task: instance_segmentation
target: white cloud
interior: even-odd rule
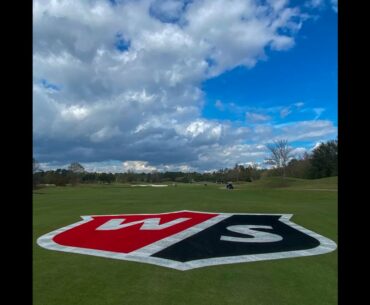
[[[246,113],[246,118],[247,122],[255,123],[258,122],[264,122],[269,120],[272,118],[269,116],[264,114],[249,112]]]
[[[298,102],[293,105],[295,106],[299,109],[303,107],[304,106],[304,102]]]
[[[155,0],[151,3],[150,8],[150,13],[163,22],[173,22],[178,21],[181,17],[185,4],[182,0]]]
[[[293,156],[293,158],[301,158],[304,154],[308,152],[308,149],[304,147],[298,147],[294,148],[291,152],[291,153]]]
[[[147,161],[125,161],[127,162],[123,162],[122,167],[123,165],[123,171],[125,172],[130,171],[142,173],[143,172],[148,173],[157,170],[157,168],[153,166],[149,165]]]
[[[317,8],[323,6],[325,1],[323,0],[308,0],[307,2],[306,0],[305,6],[312,8]]]
[[[313,108],[313,110],[316,115],[314,119],[315,120],[317,120],[325,110],[324,108]]]
[[[199,136],[214,137],[218,140],[220,138],[222,130],[222,126],[218,124],[215,124],[210,122],[202,121],[198,120],[191,123],[187,126],[184,133],[192,138],[199,137]]]
[[[216,108],[221,111],[224,111],[225,107],[223,103],[219,100],[216,100],[215,105]]]
[[[74,119],[81,120],[87,117],[89,113],[89,110],[85,107],[80,107],[76,105],[71,105],[73,106],[65,107],[66,108],[61,111],[61,116],[67,119]]]
[[[332,9],[337,13],[338,11],[338,0],[331,0]]]
[[[289,115],[292,111],[290,106],[288,107],[284,107],[284,108],[280,110],[280,117],[283,118],[284,118]]]
[[[274,10],[274,11],[278,11],[284,8],[286,5],[288,1],[289,0],[268,0],[267,2],[271,5]]]
[[[331,121],[321,120],[316,120],[312,121],[303,121],[285,124],[277,125],[276,124],[275,128],[277,132],[277,138],[284,138],[291,142],[298,141],[313,141],[316,139],[325,137],[326,138],[331,138],[336,136],[337,129]]]
[[[287,117],[287,116],[295,111],[299,110],[306,104],[303,102],[298,102],[296,103],[295,103],[285,107],[282,107],[280,110],[280,117],[283,118]]]
[[[282,50],[294,46],[294,34],[299,30],[304,17],[298,8],[288,7],[288,1],[269,1],[265,3],[249,0],[203,0],[185,3],[178,1],[124,0],[112,5],[106,0],[80,1],[70,0],[58,1],[34,0],[33,5],[33,70],[34,85],[33,96],[34,138],[35,156],[43,163],[55,161],[68,163],[72,161],[79,161],[98,169],[97,161],[118,169],[116,165],[105,160],[119,160],[136,169],[169,168],[207,169],[220,167],[235,161],[255,162],[263,152],[255,144],[244,144],[248,141],[265,141],[273,134],[286,132],[281,128],[261,126],[256,126],[252,129],[237,123],[202,118],[202,108],[204,104],[204,94],[201,89],[201,83],[205,80],[241,65],[251,68],[260,60],[266,58],[266,49]],[[269,115],[250,112],[249,117],[256,123],[267,122]],[[51,90],[40,85],[41,79],[61,89]],[[116,47],[118,39],[124,40],[128,47],[121,49]],[[220,101],[214,105],[221,110],[225,105]],[[311,133],[319,132],[303,126]]]
[[[117,126],[114,127],[106,126],[94,133],[90,136],[91,141],[96,143],[103,142],[114,137],[121,135],[122,133]]]
[[[337,13],[338,11],[338,0],[309,0],[305,2],[304,6],[311,9],[320,9],[324,8],[331,7],[332,10]]]

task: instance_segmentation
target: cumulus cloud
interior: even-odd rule
[[[185,8],[187,3],[181,0],[155,0],[151,3],[150,7],[150,11],[149,9],[150,14],[156,18],[157,18],[163,22],[173,23],[174,22],[179,21]]]
[[[127,172],[128,171],[139,172],[144,173],[144,172],[146,173],[155,171],[157,168],[153,166],[150,166],[147,161],[125,161],[127,162],[123,162],[123,171]]]
[[[291,152],[291,153],[293,157],[294,158],[298,158],[298,159],[302,157],[304,154],[309,152],[309,149],[308,149],[304,147],[298,147],[294,148]]]
[[[286,132],[283,127],[272,127],[256,126],[252,129],[234,122],[209,120],[202,117],[204,94],[201,89],[202,82],[238,66],[253,67],[258,61],[266,58],[266,49],[280,51],[294,47],[294,38],[305,18],[298,8],[289,6],[288,1],[216,0],[182,1],[172,0],[79,1],[71,0],[57,1],[35,0],[33,4],[33,107],[34,149],[36,158],[45,163],[80,161],[96,169],[100,161],[118,171],[119,166],[106,160],[117,160],[124,163],[120,167],[146,170],[171,168],[196,169],[205,170],[224,166],[235,161],[255,161],[262,153],[257,144],[245,144],[254,139],[263,142],[270,133]],[[312,126],[301,125],[301,129],[314,137],[315,131],[321,137],[332,133],[333,125],[321,129],[321,133]],[[250,113],[250,117],[257,123],[266,122],[267,116]],[[221,101],[214,106],[221,110],[223,106]]]

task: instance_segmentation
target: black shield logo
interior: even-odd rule
[[[155,214],[135,214],[82,216],[84,220],[44,235],[38,239],[39,245],[48,249],[134,261],[154,264],[179,270],[187,270],[206,266],[308,256],[327,253],[335,250],[337,246],[333,241],[298,225],[290,221],[292,214],[265,214],[211,213],[188,211],[178,211],[169,213]]]

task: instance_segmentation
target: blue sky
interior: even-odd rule
[[[202,113],[206,118],[213,119],[245,120],[243,113],[229,109],[220,110],[215,104],[218,100],[225,104],[232,103],[238,106],[252,109],[257,108],[260,113],[267,113],[269,108],[281,106],[288,106],[302,101],[305,105],[299,111],[295,111],[283,118],[278,115],[274,116],[276,124],[291,121],[308,120],[316,117],[318,113],[314,109],[326,109],[320,114],[320,119],[327,119],[337,124],[337,13],[329,9],[324,9],[315,20],[310,20],[304,24],[296,39],[296,46],[284,52],[268,52],[268,60],[259,63],[251,69],[240,67],[228,71],[217,77],[208,80],[203,83],[202,87],[206,94],[206,103]]]
[[[79,1],[65,0],[54,3],[40,0],[35,0],[33,6],[33,127],[34,156],[44,169],[68,166],[72,162],[80,162],[87,170],[119,172],[130,170],[145,172],[156,170],[210,171],[232,166],[236,163],[264,165],[264,159],[268,153],[265,145],[276,139],[288,139],[296,157],[310,151],[320,142],[337,138],[337,0],[288,1],[284,0],[101,0]]]

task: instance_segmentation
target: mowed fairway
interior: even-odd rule
[[[34,192],[33,209],[33,297],[35,305],[121,305],[125,304],[152,305],[156,304],[171,305],[191,304],[276,305],[326,305],[337,304],[337,250],[327,254],[306,257],[205,267],[186,271],[179,271],[154,265],[69,253],[47,250],[37,245],[36,240],[42,235],[80,220],[82,215],[137,213],[156,213],[183,210],[247,213],[291,213],[293,222],[337,242],[337,205],[336,178],[330,178],[313,181],[290,179],[282,184],[273,179],[236,186],[235,190],[227,191],[219,185],[210,184],[206,186],[198,184],[171,186],[165,188],[133,187],[126,185],[111,185],[43,188]]]

